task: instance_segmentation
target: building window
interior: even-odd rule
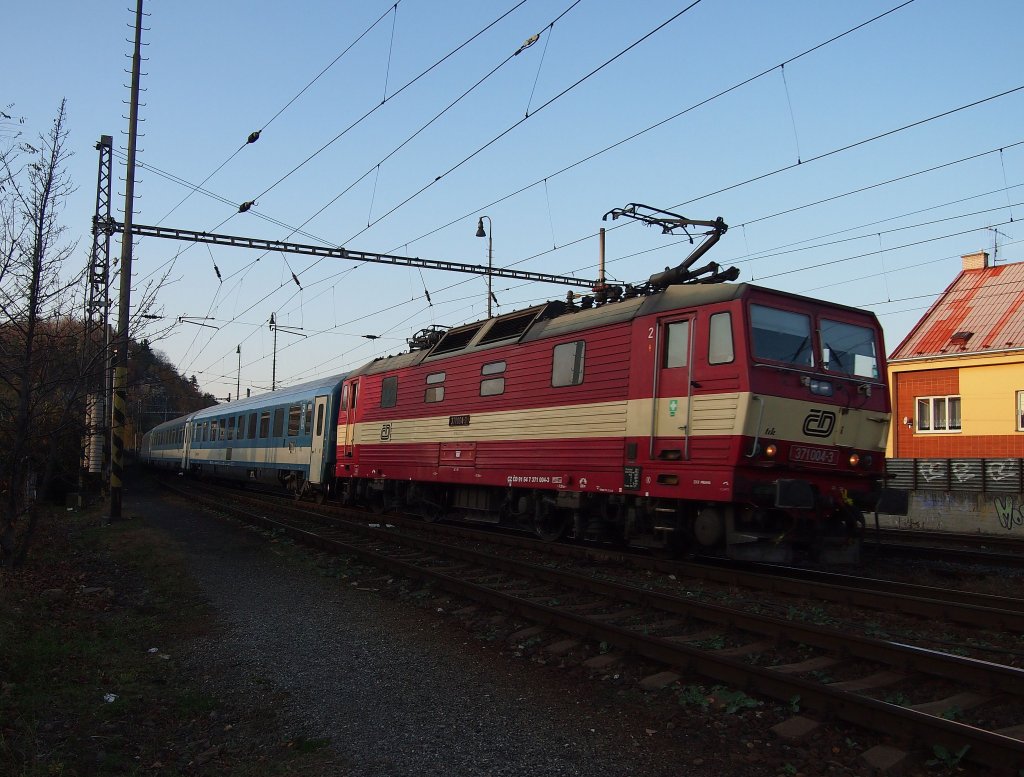
[[[426,381],[427,387],[425,391],[424,401],[427,403],[434,403],[442,401],[444,397],[444,383],[446,376],[445,372],[441,372],[426,375]]]
[[[1024,391],[1016,391],[1016,415],[1017,423],[1016,427],[1017,431],[1024,431]]]
[[[918,397],[916,401],[916,411],[915,428],[920,433],[944,433],[961,431],[961,398],[957,396],[943,396],[939,397]]]
[[[397,376],[384,377],[382,381],[380,407],[385,408],[395,407],[397,403],[397,388],[398,380]]]
[[[580,340],[555,346],[553,353],[552,386],[556,387],[563,386],[578,385],[583,382],[585,357],[585,341]]]

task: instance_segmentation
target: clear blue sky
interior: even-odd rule
[[[1024,86],[1024,4],[1018,0],[917,0],[803,56],[797,56],[900,5],[899,0],[747,2],[704,0],[608,63],[690,4],[660,0],[625,4],[608,0],[398,2],[306,2],[151,0],[147,6],[141,163],[136,222],[484,264],[488,241],[474,237],[479,214],[492,217],[495,266],[596,277],[598,232],[604,212],[636,201],[698,219],[724,218],[731,229],[707,258],[742,269],[741,279],[866,308],[879,315],[891,351],[960,269],[960,254],[992,249],[997,224],[1000,262],[1024,259],[1024,90],[986,99]],[[404,350],[406,338],[426,325],[456,325],[486,315],[486,281],[481,277],[144,240],[135,250],[134,288],[170,272],[159,297],[164,321],[149,325],[155,347],[219,398],[235,391],[240,344],[242,393],[269,389],[273,352],[269,316],[305,335],[278,333],[278,382],[295,383]],[[68,99],[72,175],[78,187],[63,216],[85,266],[95,197],[97,138],[110,133],[124,150],[134,3],[59,2],[8,4],[1,61],[0,107],[24,119],[25,138],[45,132],[62,97]],[[651,229],[629,224],[608,233],[609,276],[634,283],[684,258],[690,247]],[[567,288],[494,279],[499,313],[564,296]],[[229,202],[191,191],[155,170],[197,186],[238,150],[202,187]],[[118,156],[117,216],[122,219],[124,165]],[[404,86],[479,32],[479,36],[410,86]],[[205,317],[216,329],[175,322],[181,317]],[[539,33],[536,44],[505,62],[530,36]],[[252,212],[237,215],[237,203],[256,198]],[[263,128],[260,141],[240,149],[250,132]],[[634,139],[575,164],[663,121]]]

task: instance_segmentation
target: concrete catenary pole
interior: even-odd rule
[[[139,96],[140,89],[143,4],[144,0],[137,0],[130,100],[124,216],[124,228],[122,237],[118,315],[118,327],[113,364],[113,403],[111,429],[112,438],[109,519],[119,519],[122,513],[123,461],[125,428],[131,285],[131,273],[133,240],[132,231]]]

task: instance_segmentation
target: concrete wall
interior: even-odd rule
[[[911,492],[908,516],[894,516],[879,514],[879,527],[886,528],[912,529],[1018,536],[1024,540],[1024,494],[992,493],[975,493],[959,491],[940,491],[925,490]],[[869,529],[873,526],[873,515],[867,515],[867,522]]]

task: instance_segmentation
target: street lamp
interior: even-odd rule
[[[271,391],[276,391],[276,361],[277,339],[277,333],[279,329],[287,334],[292,334],[304,337],[307,335],[302,334],[301,327],[285,327],[279,326],[276,322],[276,314],[272,312],[269,322],[269,329],[274,332],[273,345],[272,374],[272,384]]]
[[[479,218],[476,237],[488,237],[488,261],[487,284],[487,314],[489,319],[492,314],[492,298],[493,300],[492,285],[493,245],[493,224],[492,220],[489,216],[485,215]],[[486,218],[488,221],[488,229],[486,232],[482,220]]]

